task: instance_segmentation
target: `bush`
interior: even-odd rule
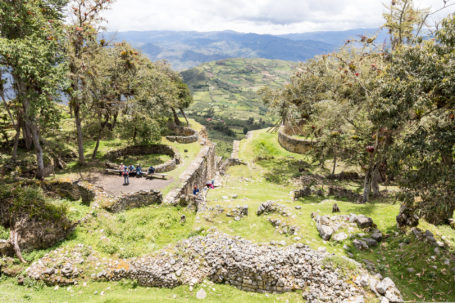
[[[46,202],[44,195],[41,188],[32,186],[22,186],[19,184],[4,184],[0,186],[0,201],[4,202],[0,206],[1,221],[2,225],[7,227],[19,217],[28,216],[29,218],[33,218],[39,221],[44,220],[57,221],[67,216],[67,209],[65,205],[56,206]]]

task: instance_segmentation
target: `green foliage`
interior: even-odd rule
[[[0,225],[0,239],[8,239],[9,237],[9,229],[4,227],[5,226]]]
[[[24,216],[40,221],[57,221],[66,218],[67,208],[63,205],[57,206],[47,203],[41,189],[33,186],[22,186],[19,184],[0,184],[0,200],[4,202],[0,210],[2,213],[2,225],[9,227],[18,219]]]

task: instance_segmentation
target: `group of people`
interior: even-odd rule
[[[210,180],[207,180],[205,188],[208,190],[209,189],[214,189],[215,181],[214,179]],[[194,185],[193,191],[193,195],[198,195],[200,191],[197,185]]]
[[[128,166],[122,163],[120,166],[120,173],[124,178],[124,185],[129,185],[129,177],[130,175],[134,175],[138,177],[142,177],[143,174],[141,165],[139,163],[136,167],[132,164]],[[152,174],[155,173],[155,168],[151,165],[148,169],[148,174]]]

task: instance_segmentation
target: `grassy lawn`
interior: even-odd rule
[[[247,303],[262,302],[297,302],[301,301],[301,292],[281,294],[262,294],[245,292],[230,286],[214,284],[208,281],[205,282],[190,291],[188,286],[182,286],[172,289],[136,287],[134,283],[128,281],[103,283],[99,282],[91,282],[69,287],[61,287],[57,289],[30,282],[29,286],[19,287],[13,279],[0,280],[0,298],[2,298],[2,303],[43,302],[66,302],[70,303],[89,302],[99,303],[130,302],[138,303],[143,302],[201,302],[196,297],[197,291],[202,288],[206,291],[207,296],[202,302],[243,302]]]

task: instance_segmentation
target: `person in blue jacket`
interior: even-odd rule
[[[197,195],[200,191],[197,186],[198,185],[194,185],[193,191],[193,195]]]

